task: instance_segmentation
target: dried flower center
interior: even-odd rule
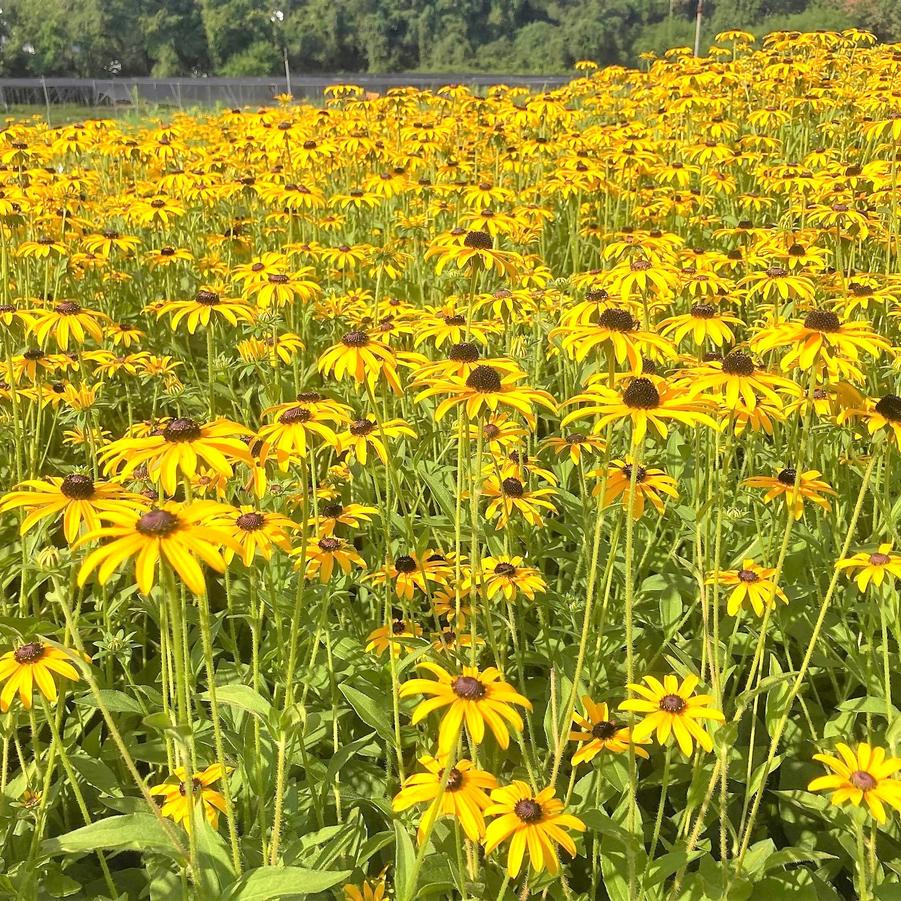
[[[797,476],[797,471],[794,467],[789,467],[784,469],[778,474],[777,479],[780,483],[789,486],[794,486]]]
[[[444,317],[445,324],[448,326],[464,326],[466,323],[466,317],[459,315],[453,315]]]
[[[710,319],[716,317],[716,308],[710,304],[696,304],[691,308],[690,313],[693,318]]]
[[[402,555],[395,559],[394,565],[398,573],[403,574],[410,574],[416,572],[418,568],[417,564],[414,558],[408,555]]]
[[[13,655],[16,662],[20,664],[29,664],[41,659],[44,653],[44,647],[42,643],[38,641],[34,641],[21,646],[15,649]]]
[[[508,497],[521,498],[524,493],[524,487],[522,482],[518,479],[511,477],[503,480],[501,486],[503,494]]]
[[[485,697],[486,693],[486,686],[473,676],[457,676],[451,683],[452,691],[460,698],[467,701],[478,701]]]
[[[615,308],[611,308],[603,311],[599,317],[599,325],[603,328],[613,331],[625,332],[633,330],[636,324],[632,315],[629,311]]]
[[[858,770],[851,773],[849,780],[854,787],[864,792],[870,791],[876,787],[877,781],[875,777],[868,772],[862,770]]]
[[[541,805],[533,799],[522,799],[514,804],[514,812],[521,821],[528,824],[534,824],[539,822],[543,816],[543,811]]]
[[[136,529],[141,534],[153,537],[163,537],[172,533],[178,527],[178,518],[170,512],[165,510],[151,510],[140,517],[137,522]]]
[[[297,406],[288,409],[279,416],[279,422],[286,425],[298,424],[308,422],[312,417],[311,411],[307,408],[302,406]]]
[[[750,356],[740,351],[733,351],[724,358],[722,364],[722,371],[728,375],[732,375],[748,377],[753,375],[755,370],[754,362]]]
[[[220,297],[218,293],[208,290],[199,290],[195,296],[195,301],[199,304],[206,306],[214,306],[220,303]]]
[[[359,330],[355,330],[345,334],[340,341],[347,347],[357,347],[355,348],[365,347],[369,342],[369,336],[364,332]]]
[[[247,512],[237,516],[236,523],[239,528],[245,531],[255,531],[261,529],[265,522],[265,518],[261,513],[255,512]]]
[[[464,777],[460,770],[455,767],[449,771],[445,784],[445,791],[454,792],[461,789],[464,781]]]
[[[369,434],[375,429],[375,423],[367,419],[362,419],[353,422],[349,427],[349,430],[352,435],[356,437],[361,437]]]
[[[815,310],[808,313],[804,321],[804,327],[809,329],[827,333],[836,332],[840,329],[841,323],[838,317],[834,312],[819,310]]]
[[[65,301],[55,305],[54,312],[60,315],[74,315],[78,314],[82,311],[82,307],[78,304],[72,301]]]
[[[738,577],[741,582],[748,583],[754,583],[760,581],[760,576],[752,570],[743,569],[738,572]]]
[[[891,556],[887,554],[879,552],[877,552],[870,555],[869,560],[869,564],[876,566],[884,566],[891,562]]]
[[[494,573],[500,576],[509,577],[515,575],[518,569],[513,564],[506,562],[500,562],[495,566]]]
[[[659,406],[660,396],[652,382],[646,378],[636,378],[627,387],[623,395],[623,403],[628,407],[634,409],[653,409]]]
[[[501,378],[499,373],[491,367],[486,365],[480,365],[475,367],[468,377],[465,384],[470,389],[479,393],[495,393],[501,391]]]
[[[174,443],[181,443],[195,441],[201,437],[201,427],[196,421],[186,418],[175,418],[163,428],[161,434],[166,441]]]
[[[480,355],[478,347],[472,342],[464,342],[453,345],[450,350],[449,355],[449,360],[458,363],[474,363],[479,359]]]
[[[332,537],[326,537],[318,540],[318,546],[321,551],[328,553],[336,551],[340,546],[340,540]]]
[[[901,397],[893,394],[887,394],[876,403],[875,407],[875,411],[886,419],[892,422],[901,422]]]
[[[486,232],[479,230],[467,232],[463,243],[467,248],[484,251],[491,250],[493,245],[491,235]]]
[[[601,721],[594,724],[592,728],[591,733],[594,739],[603,740],[608,740],[614,737],[619,728],[618,724],[612,721]]]
[[[658,705],[661,711],[672,714],[679,714],[686,708],[686,702],[682,697],[676,694],[668,694],[662,697]]]
[[[94,493],[94,481],[89,477],[82,474],[73,473],[65,476],[60,486],[60,491],[64,496],[73,500],[86,500],[92,497]]]

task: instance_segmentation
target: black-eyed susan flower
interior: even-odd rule
[[[17,693],[23,707],[28,711],[32,706],[34,686],[48,701],[55,702],[58,695],[54,676],[77,682],[81,677],[71,662],[73,652],[49,645],[39,640],[32,640],[5,653],[0,659],[0,682],[4,683],[0,696],[0,713],[7,713]]]
[[[307,523],[324,536],[332,535],[337,526],[341,525],[356,529],[361,527],[363,523],[371,522],[372,516],[377,515],[379,511],[377,507],[353,503],[345,504],[338,500],[333,500],[319,507],[318,517],[311,517]]]
[[[837,491],[820,479],[821,473],[816,470],[810,470],[799,473],[794,467],[785,467],[776,477],[756,476],[745,479],[743,483],[746,487],[768,489],[762,500],[767,503],[778,497],[783,497],[795,519],[800,519],[803,514],[805,500],[815,504],[826,510],[830,510],[830,503],[824,495],[835,495]]]
[[[337,449],[339,453],[349,451],[361,465],[366,466],[370,449],[374,451],[383,464],[388,465],[388,451],[384,439],[416,438],[416,433],[405,420],[398,418],[379,422],[377,418],[369,418],[363,417],[350,423],[346,430],[337,436]]]
[[[650,502],[659,514],[663,514],[667,501],[661,494],[673,499],[679,498],[675,479],[668,475],[660,468],[643,466],[639,466],[634,475],[635,481],[631,514],[635,520],[640,519],[644,511],[646,500]],[[604,490],[603,505],[607,506],[619,498],[624,509],[629,512],[634,460],[628,457],[624,459],[615,459],[610,462],[606,471],[599,469],[589,472],[598,480],[591,492],[595,496]]]
[[[722,712],[710,706],[712,695],[693,695],[699,679],[692,675],[686,676],[680,684],[677,675],[667,675],[662,682],[652,676],[644,676],[644,685],[632,683],[627,688],[641,697],[627,699],[620,704],[620,710],[643,714],[643,719],[632,728],[632,740],[639,743],[653,735],[660,746],[666,746],[673,735],[685,757],[691,756],[694,742],[709,753],[713,748],[712,738],[698,720],[725,721]]]
[[[855,807],[865,803],[873,816],[881,825],[887,821],[885,804],[901,812],[901,781],[892,776],[901,769],[901,758],[888,756],[884,748],[860,742],[855,750],[843,743],[836,743],[837,756],[821,754],[813,755],[813,759],[823,763],[831,773],[812,780],[808,786],[808,791],[832,791],[831,803],[838,807],[850,801]]]
[[[840,560],[836,563],[836,568],[843,570],[849,569],[858,571],[853,576],[858,588],[862,592],[866,591],[869,585],[881,586],[887,574],[895,579],[901,578],[901,555],[893,553],[893,547],[892,542],[879,544],[878,550],[871,553],[863,552],[857,553],[848,558]]]
[[[250,505],[243,504],[236,509],[223,508],[220,514],[212,516],[209,522],[229,532],[241,549],[238,555],[245,566],[250,566],[257,555],[266,560],[270,560],[276,548],[288,553],[291,551],[291,533],[301,528],[299,524],[280,513],[260,510]],[[223,557],[228,565],[235,555],[235,551],[228,545],[223,550]]]
[[[711,361],[683,373],[689,397],[714,393],[722,395],[721,402],[726,409],[733,410],[740,407],[744,410],[752,410],[758,405],[758,395],[777,408],[783,403],[781,395],[797,396],[801,394],[801,388],[789,379],[760,369],[750,355],[740,351],[732,351],[720,361]]]
[[[96,482],[88,475],[81,473],[71,473],[64,477],[49,477],[42,479],[26,480],[0,499],[0,512],[23,508],[27,514],[21,523],[21,534],[25,534],[41,520],[62,515],[64,537],[70,545],[76,540],[83,526],[90,532],[101,527],[99,515],[102,511],[119,510],[136,510],[147,506],[146,499],[140,495],[126,490],[116,482]]]
[[[333,535],[309,538],[305,552],[300,547],[293,550],[292,555],[298,558],[295,565],[299,568],[302,556],[304,560],[305,578],[310,579],[318,578],[321,583],[328,582],[336,570],[348,575],[354,566],[365,569],[367,564],[351,544]]]
[[[584,695],[582,699],[584,715],[577,712],[573,714],[574,727],[569,734],[569,740],[580,742],[580,746],[573,756],[572,761],[574,766],[584,762],[591,762],[601,751],[615,754],[628,753],[631,744],[636,755],[648,759],[650,754],[637,744],[629,727],[611,717],[607,702],[594,702],[589,695]],[[643,743],[649,743],[650,739],[645,739]]]
[[[374,880],[364,880],[359,886],[353,885],[346,885],[343,887],[344,897],[344,901],[385,901],[387,889],[384,876],[381,876]]]
[[[264,465],[269,456],[274,456],[281,470],[286,472],[292,463],[299,463],[307,458],[310,437],[314,436],[326,445],[338,449],[338,435],[334,428],[335,420],[343,421],[343,415],[330,409],[322,409],[313,404],[298,403],[280,410],[275,421],[260,428],[258,438],[262,445],[260,453],[260,460]]]
[[[598,436],[583,432],[573,431],[561,436],[552,436],[544,440],[543,446],[553,448],[556,454],[560,456],[568,454],[573,465],[579,465],[584,458],[602,453],[606,446],[604,441]]]
[[[660,333],[665,336],[671,335],[674,342],[680,345],[689,335],[696,346],[702,347],[709,342],[715,347],[720,347],[724,344],[734,342],[733,326],[740,326],[743,322],[736,317],[725,314],[715,305],[708,303],[697,303],[691,307],[689,313],[666,319],[660,323]]]
[[[486,509],[485,516],[489,519],[497,519],[497,530],[503,529],[514,514],[519,513],[527,523],[537,527],[543,524],[542,511],[557,513],[556,506],[547,499],[557,493],[551,488],[529,488],[520,478],[494,475],[485,480],[482,486],[482,494],[491,499]]]
[[[514,278],[523,265],[521,256],[513,252],[495,249],[493,235],[481,230],[475,230],[456,235],[452,235],[436,239],[425,252],[425,258],[437,257],[436,271],[439,275],[451,262],[460,269],[495,270],[498,275]]]
[[[100,583],[105,584],[126,559],[135,558],[135,579],[140,591],[148,596],[156,580],[158,564],[163,559],[195,595],[206,594],[206,585],[201,561],[220,573],[227,567],[221,549],[229,546],[237,555],[242,553],[241,544],[227,531],[210,523],[221,513],[222,505],[214,501],[197,501],[187,504],[169,502],[150,510],[104,511],[100,518],[107,524],[87,534],[76,543],[75,548],[97,540],[110,539],[85,557],[78,574],[78,585],[84,585],[95,570]]]
[[[537,593],[543,593],[547,586],[538,569],[524,565],[522,556],[499,555],[495,557],[483,557],[479,578],[486,596],[490,601],[500,594],[508,601],[514,600],[521,594],[533,601]],[[472,574],[463,582],[468,589],[472,584]]]
[[[190,335],[194,334],[199,326],[208,327],[213,320],[214,314],[233,326],[237,326],[239,321],[251,323],[255,320],[255,310],[244,301],[236,298],[222,298],[218,292],[206,288],[198,291],[193,300],[181,301],[167,301],[156,309],[157,319],[168,314],[172,329],[176,329],[183,320]]]
[[[205,424],[186,417],[176,417],[146,437],[125,437],[111,443],[100,451],[99,458],[107,474],[118,473],[122,478],[133,474],[137,467],[145,464],[150,480],[159,482],[168,495],[174,494],[179,473],[190,479],[198,474],[198,460],[202,460],[212,470],[226,477],[232,476],[234,463],[241,462],[251,466],[253,462],[246,444],[238,436],[253,434],[250,429],[224,418]]]
[[[433,587],[446,585],[451,577],[453,569],[445,555],[427,549],[422,553],[415,552],[399,555],[390,563],[373,572],[369,578],[377,584],[387,581],[393,582],[398,597],[412,600],[416,588],[428,595]]]
[[[465,666],[459,675],[454,675],[436,664],[425,661],[418,666],[432,673],[436,679],[416,678],[403,683],[398,691],[401,698],[419,694],[429,696],[416,707],[412,719],[414,726],[433,712],[447,708],[443,714],[438,737],[438,755],[452,751],[465,721],[470,740],[477,745],[483,742],[486,724],[501,748],[506,749],[509,745],[509,724],[518,732],[522,732],[523,722],[514,705],[532,709],[531,702],[503,680],[501,672],[492,666],[482,671],[475,667]]]
[[[184,767],[177,768],[172,775],[162,783],[149,787],[150,794],[163,797],[161,814],[190,830],[192,822],[192,807],[199,803],[203,814],[213,829],[218,829],[219,814],[227,811],[226,803],[222,794],[211,786],[228,775],[228,768],[224,768],[221,764],[215,763],[198,772],[193,773],[192,780],[188,783],[188,774]]]
[[[397,369],[397,361],[394,352],[385,344],[371,337],[366,331],[355,330],[345,334],[340,342],[327,349],[318,359],[317,366],[320,372],[331,375],[339,381],[348,376],[358,383],[367,382],[373,390],[380,377],[384,377],[389,386],[399,395],[402,391]]]
[[[89,336],[99,343],[103,338],[103,326],[110,318],[100,311],[84,309],[75,301],[67,300],[55,304],[50,310],[32,310],[33,321],[30,329],[41,345],[45,346],[49,338],[53,338],[60,349],[64,351],[68,349],[70,341],[81,346]]]
[[[398,657],[407,650],[413,648],[410,642],[422,636],[422,629],[417,623],[397,617],[388,625],[383,625],[375,629],[367,636],[365,650],[379,656],[390,649],[392,656]]]
[[[496,817],[487,827],[485,839],[485,850],[488,855],[505,841],[510,840],[506,869],[509,878],[515,878],[519,872],[527,849],[532,871],[539,874],[545,870],[553,876],[561,870],[556,845],[563,847],[572,857],[576,857],[576,848],[568,830],[585,831],[585,825],[581,820],[565,811],[563,802],[555,798],[553,785],[536,793],[525,782],[515,781],[508,786],[491,791],[491,805],[485,811],[486,815]]]
[[[742,561],[741,569],[735,570],[721,571],[707,579],[708,584],[717,583],[735,587],[728,597],[727,611],[730,616],[735,616],[744,606],[749,605],[758,617],[763,617],[766,607],[771,607],[776,599],[787,605],[789,599],[774,580],[776,570],[759,566],[749,557]]]
[[[492,804],[487,792],[497,788],[497,780],[493,775],[476,767],[471,761],[464,759],[457,760],[447,774],[442,792],[441,787],[447,758],[427,755],[419,758],[419,762],[427,771],[409,776],[391,804],[394,811],[401,812],[417,804],[429,804],[420,821],[417,832],[420,845],[430,824],[441,816],[449,816],[458,820],[468,838],[473,842],[479,842],[484,837],[486,827],[483,811]]]

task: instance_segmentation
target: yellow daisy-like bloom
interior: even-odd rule
[[[713,361],[685,372],[683,377],[687,385],[688,396],[692,397],[709,392],[721,392],[723,397],[721,403],[730,411],[740,407],[744,410],[754,410],[758,403],[758,394],[778,409],[783,402],[777,391],[796,396],[802,394],[802,389],[789,379],[760,370],[749,355],[741,351],[731,351],[721,362]]]
[[[431,585],[446,586],[453,571],[446,557],[442,554],[427,550],[421,554],[413,553],[400,555],[391,563],[375,571],[369,578],[376,584],[389,580],[394,582],[396,596],[412,601],[416,588],[429,595],[432,590]]]
[[[783,372],[796,367],[804,370],[825,368],[830,372],[840,373],[837,367],[838,358],[844,357],[857,362],[861,352],[877,357],[884,351],[890,350],[890,341],[875,333],[866,322],[842,322],[833,311],[813,310],[807,314],[802,322],[788,323],[774,329],[766,329],[751,339],[750,344],[754,351],[761,354],[780,347],[792,347],[780,362]]]
[[[228,547],[238,554],[243,553],[240,544],[224,529],[210,524],[211,519],[221,515],[222,505],[214,501],[197,501],[187,504],[168,502],[150,511],[105,511],[100,518],[111,523],[87,534],[73,546],[78,547],[98,539],[112,539],[90,553],[83,562],[78,574],[78,585],[83,586],[94,571],[98,569],[98,580],[104,585],[125,560],[134,557],[136,581],[140,591],[147,596],[155,583],[158,562],[164,559],[194,594],[203,595],[206,590],[204,575],[198,559],[221,573],[227,567],[220,548]]]
[[[695,742],[708,753],[713,750],[713,740],[697,720],[724,721],[723,713],[709,706],[713,698],[709,695],[692,695],[699,679],[690,674],[680,684],[677,675],[666,675],[662,683],[653,676],[644,676],[645,685],[632,683],[628,685],[628,689],[641,697],[628,699],[620,704],[619,710],[641,713],[645,716],[632,730],[633,740],[639,743],[653,735],[661,746],[667,745],[673,735],[685,756],[691,756]]]
[[[56,702],[57,690],[53,674],[72,681],[80,681],[79,673],[70,661],[74,653],[47,645],[37,639],[14,648],[0,657],[0,682],[4,683],[0,698],[0,713],[7,713],[17,692],[23,708],[31,710],[34,685],[49,702]]]
[[[789,600],[773,579],[777,570],[759,566],[751,558],[743,559],[741,569],[733,571],[722,571],[716,575],[711,576],[706,580],[708,584],[716,583],[735,586],[728,599],[727,611],[730,616],[735,616],[744,605],[749,604],[758,617],[763,617],[766,608],[772,606],[775,598],[787,604]]]
[[[435,411],[435,420],[439,421],[449,411],[458,405],[463,405],[468,419],[475,419],[484,408],[495,413],[501,405],[509,407],[522,415],[528,424],[534,428],[536,419],[533,408],[536,403],[554,412],[557,406],[550,394],[544,391],[516,385],[525,375],[521,372],[502,372],[491,366],[482,364],[475,367],[467,377],[437,381],[416,396],[416,402],[435,395],[446,394],[451,395],[441,401]]]
[[[350,573],[353,565],[365,569],[367,564],[350,543],[331,535],[309,539],[304,556],[305,560],[305,578],[312,579],[318,577],[321,583],[329,581],[337,568],[346,575]],[[292,551],[292,556],[301,557],[302,551],[299,547]],[[300,567],[299,558],[294,567]]]
[[[594,702],[589,695],[584,695],[582,699],[585,715],[574,712],[573,721],[576,726],[569,734],[569,739],[583,744],[574,754],[572,760],[574,766],[584,762],[589,762],[601,752],[606,751],[613,753],[627,753],[631,744],[636,755],[646,759],[650,757],[647,751],[637,745],[630,728],[611,719],[607,702]],[[643,743],[649,743],[650,739],[645,739]]]
[[[854,577],[858,588],[862,592],[866,591],[869,585],[881,586],[887,574],[896,579],[901,578],[901,556],[892,552],[893,544],[889,543],[880,544],[877,551],[872,553],[861,552],[853,555],[836,563],[836,569],[855,569],[859,570]]]
[[[901,448],[901,397],[894,394],[887,394],[875,402],[867,401],[865,408],[853,408],[843,411],[838,418],[841,423],[847,418],[859,416],[865,420],[868,432],[872,435],[881,430],[886,430],[894,440],[897,446]]]
[[[596,425],[597,432],[611,423],[628,420],[632,423],[632,444],[639,444],[645,437],[650,423],[664,440],[670,433],[665,420],[673,420],[692,427],[702,424],[714,428],[718,427],[715,421],[706,411],[711,403],[706,399],[690,398],[685,391],[661,380],[657,385],[647,377],[631,379],[624,391],[599,385],[594,386],[589,392],[571,398],[567,403],[585,403],[589,405],[569,413],[560,423],[564,426],[578,419],[596,415],[600,417]]]
[[[53,309],[32,311],[34,319],[30,329],[41,345],[46,345],[48,338],[52,336],[61,350],[68,350],[70,339],[77,344],[84,344],[88,336],[100,343],[103,338],[103,324],[109,322],[109,316],[99,311],[83,309],[80,305],[72,301],[64,301],[54,305]]]
[[[826,510],[830,509],[829,501],[822,495],[826,494],[835,495],[836,491],[818,477],[822,474],[816,470],[811,470],[800,473],[794,467],[786,467],[776,477],[756,476],[746,479],[742,484],[748,487],[769,489],[762,500],[767,503],[782,495],[796,520],[800,519],[803,514],[805,500],[815,504]]]
[[[318,513],[318,517],[311,517],[308,521],[308,526],[314,528],[321,534],[325,536],[332,535],[339,524],[351,528],[360,528],[363,523],[371,522],[372,516],[379,513],[378,508],[354,503],[344,504],[339,500],[334,500],[320,507]]]
[[[365,331],[355,330],[345,334],[339,343],[328,348],[318,359],[317,366],[320,372],[333,375],[334,379],[341,380],[347,375],[358,383],[367,382],[372,389],[382,375],[395,393],[401,394],[402,390],[396,367],[397,363],[394,352],[386,345],[370,337]]]
[[[863,743],[858,744],[856,751],[843,743],[837,743],[836,748],[840,757],[824,754],[816,754],[812,758],[822,763],[832,772],[812,780],[808,786],[808,791],[832,791],[831,803],[837,807],[850,801],[855,807],[865,802],[874,818],[882,825],[887,821],[885,803],[901,812],[901,781],[892,777],[901,767],[901,758],[887,756],[884,748]]]
[[[635,520],[641,519],[647,499],[660,515],[665,511],[666,502],[661,493],[674,499],[679,498],[675,480],[659,468],[639,466],[635,476],[635,485],[631,514]],[[607,470],[605,483],[604,472],[600,469],[592,470],[589,474],[599,479],[591,492],[595,496],[604,489],[603,505],[607,506],[619,498],[624,509],[629,510],[632,474],[634,461],[628,457],[624,459],[616,459],[611,461]]]
[[[516,599],[520,593],[533,601],[537,593],[544,593],[547,586],[539,571],[535,567],[524,566],[522,556],[497,556],[483,558],[479,577],[487,597],[490,601],[500,594],[508,601]],[[464,581],[464,589],[469,590],[473,584],[473,578],[470,574]]]
[[[487,826],[484,851],[489,854],[503,842],[510,839],[507,863],[507,875],[514,879],[519,872],[527,848],[532,870],[537,873],[547,870],[553,876],[560,872],[560,863],[555,845],[561,845],[572,857],[576,857],[576,847],[567,830],[584,831],[586,827],[579,818],[564,812],[564,803],[554,797],[554,787],[550,786],[535,794],[526,782],[514,781],[511,785],[496,789],[491,794],[492,805],[486,809],[485,815],[498,817]]]
[[[498,275],[514,278],[524,265],[520,254],[495,249],[493,238],[488,232],[476,230],[458,235],[436,239],[425,252],[425,258],[439,257],[435,273],[439,274],[452,262],[459,268],[495,270]]]
[[[77,538],[83,524],[89,532],[101,527],[99,515],[103,511],[137,509],[147,507],[147,500],[140,495],[124,490],[121,485],[110,482],[96,482],[85,474],[71,473],[63,478],[53,477],[24,481],[17,488],[26,488],[32,490],[16,490],[8,493],[0,499],[0,512],[24,507],[28,512],[21,525],[21,534],[25,534],[42,519],[63,515],[63,532],[67,543],[72,544]]]
[[[224,509],[221,516],[211,518],[210,523],[229,532],[241,548],[238,555],[245,566],[250,566],[257,554],[264,560],[270,560],[277,547],[286,553],[291,551],[291,543],[290,532],[299,529],[300,525],[281,514],[270,511],[261,511],[249,505],[242,505],[237,509]],[[223,557],[228,565],[236,554],[230,546],[223,549]]]
[[[660,331],[662,335],[671,335],[676,344],[681,344],[689,335],[696,346],[703,347],[708,340],[715,348],[734,341],[734,332],[730,326],[742,325],[742,321],[736,317],[724,314],[713,304],[699,303],[692,306],[688,314],[668,318],[660,323]]]
[[[227,477],[233,475],[233,463],[241,461],[249,466],[254,464],[246,444],[235,435],[252,435],[251,430],[222,417],[209,424],[201,424],[190,418],[178,417],[148,436],[140,438],[126,437],[113,442],[99,452],[99,458],[107,474],[118,472],[123,477],[131,475],[141,464],[146,464],[150,480],[159,481],[167,495],[174,495],[179,471],[188,479],[197,475],[199,459],[213,471]]]
[[[433,712],[446,707],[439,730],[438,755],[449,753],[455,745],[464,721],[473,744],[480,745],[484,738],[486,724],[502,749],[509,747],[508,722],[518,733],[523,730],[523,720],[511,705],[517,705],[532,710],[531,702],[502,679],[502,674],[492,666],[480,672],[476,667],[464,666],[461,675],[453,675],[434,663],[424,662],[418,665],[436,676],[436,680],[420,678],[409,680],[400,686],[399,697],[404,698],[417,694],[432,696],[418,704],[411,721],[416,725]]]
[[[601,453],[605,448],[605,443],[600,437],[580,432],[571,432],[561,437],[553,436],[543,440],[542,445],[553,448],[556,454],[560,456],[568,453],[570,459],[573,465],[579,465],[584,457]]]
[[[388,451],[382,438],[400,438],[404,437],[415,438],[417,433],[402,419],[393,419],[380,423],[376,419],[362,418],[351,423],[346,431],[337,436],[337,452],[350,451],[361,465],[366,466],[370,447],[374,451],[383,464],[388,465]]]
[[[162,304],[156,311],[157,319],[169,314],[171,327],[175,330],[183,319],[190,334],[194,334],[199,326],[208,327],[213,319],[214,313],[234,327],[241,321],[252,323],[255,319],[255,310],[244,301],[234,298],[221,298],[217,292],[207,289],[199,290],[192,301],[169,301]]]
[[[512,477],[502,478],[498,476],[492,476],[483,483],[482,493],[492,499],[486,509],[485,515],[489,519],[498,518],[496,529],[500,530],[506,526],[511,516],[517,512],[530,524],[537,527],[543,525],[541,510],[557,513],[556,507],[546,498],[557,493],[551,488],[528,489],[519,478]]]
[[[417,837],[421,845],[430,824],[441,815],[457,818],[470,841],[477,843],[484,837],[486,829],[483,811],[492,804],[487,792],[497,787],[497,779],[491,774],[475,767],[471,761],[464,759],[458,760],[449,771],[441,792],[441,783],[446,765],[446,757],[434,757],[426,755],[418,759],[427,772],[409,776],[392,802],[394,812],[401,812],[416,804],[431,803],[419,822]]]
[[[384,877],[381,877],[375,881],[365,880],[360,886],[346,885],[343,887],[344,895],[344,901],[383,901],[386,897],[386,886]]]
[[[308,449],[308,433],[319,438],[326,444],[338,449],[338,436],[332,425],[335,421],[343,421],[343,414],[328,408],[323,408],[319,405],[299,403],[281,410],[276,421],[261,428],[258,436],[262,444],[260,459],[263,465],[273,452],[280,469],[285,472],[292,463],[305,459]]]
[[[193,774],[192,782],[188,785],[186,768],[178,767],[172,776],[162,783],[149,788],[150,794],[163,796],[161,814],[186,827],[191,828],[191,805],[200,802],[203,813],[213,829],[218,829],[219,813],[227,811],[225,800],[222,794],[211,787],[216,782],[226,776],[230,769],[216,763],[199,772]]]
[[[389,626],[383,625],[375,629],[367,636],[365,650],[379,656],[390,649],[392,656],[397,657],[410,649],[410,640],[420,638],[423,630],[418,624],[399,618],[394,618]]]

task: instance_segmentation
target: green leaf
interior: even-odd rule
[[[121,691],[109,689],[100,689],[98,693],[105,706],[112,712],[141,714],[142,716],[144,712],[139,702],[134,698]],[[93,708],[99,707],[93,693],[86,693],[74,698],[74,703],[79,706]]]
[[[200,804],[195,804],[194,827],[196,835],[196,843],[199,878],[209,898],[221,896],[223,886],[229,885],[234,880],[235,874],[225,840],[207,821]]]
[[[218,703],[234,706],[251,714],[265,719],[269,717],[271,710],[271,705],[261,695],[248,685],[235,683],[216,687],[216,698]],[[202,700],[210,701],[209,691],[201,695]]]
[[[325,891],[347,881],[352,874],[352,870],[338,871],[316,871],[298,867],[277,867],[265,866],[246,873],[229,887],[219,901],[268,901],[278,899],[302,898],[307,895]]]
[[[414,868],[416,853],[411,839],[406,829],[402,823],[394,821],[395,839],[395,887],[396,897],[402,901],[410,901],[411,894],[414,890],[413,881],[415,875]]]
[[[385,708],[385,699],[383,692],[380,697],[376,695],[374,686],[366,686],[371,694],[349,684],[345,683],[338,686],[341,692],[361,720],[372,728],[393,747],[395,743],[394,730]]]
[[[45,854],[73,854],[93,852],[98,849],[148,851],[159,851],[180,860],[181,856],[157,817],[149,813],[134,813],[103,819],[60,836],[45,840],[41,846]]]

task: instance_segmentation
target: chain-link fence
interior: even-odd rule
[[[461,83],[476,89],[499,84],[524,86],[534,90],[556,87],[568,81],[569,76],[540,76],[413,73],[382,75],[292,75],[289,81],[284,77],[230,78],[176,78],[170,79],[138,78],[92,79],[62,78],[0,78],[0,105],[7,108],[14,105],[74,104],[92,107],[114,105],[146,104],[172,107],[211,106],[241,107],[269,104],[277,94],[289,92],[299,98],[320,99],[326,86],[337,84],[355,84],[369,92],[381,94],[393,88],[408,86],[429,89]]]

